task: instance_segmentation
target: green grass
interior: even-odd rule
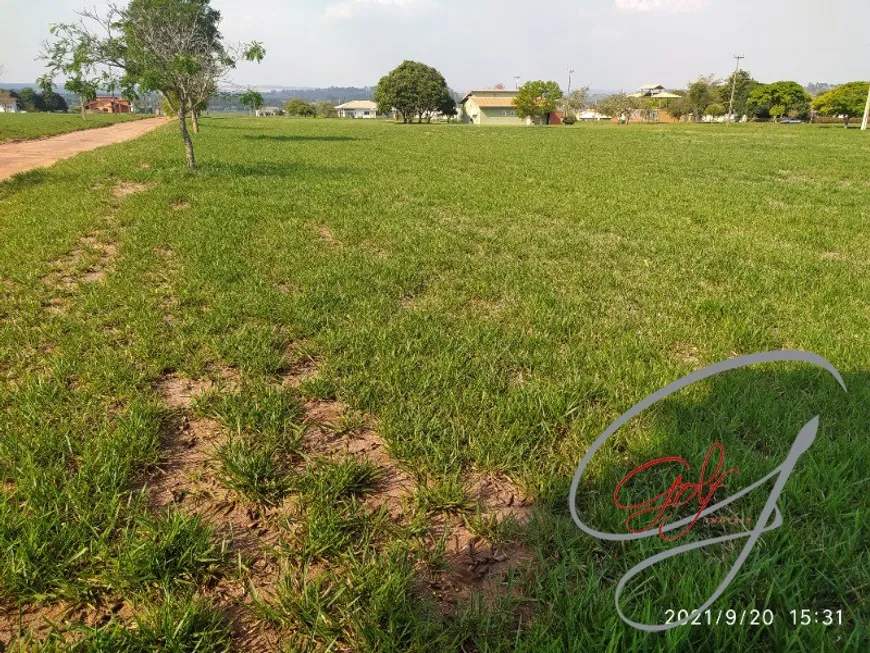
[[[33,139],[47,137],[70,132],[103,127],[121,122],[140,119],[153,116],[134,114],[89,114],[83,119],[79,113],[72,112],[65,114],[41,113],[6,113],[0,114],[0,144],[5,141]]]
[[[172,415],[160,402],[158,383],[169,371],[200,378],[215,366],[232,366],[246,381],[241,387],[220,387],[195,404],[196,414],[214,419],[233,442],[218,457],[229,483],[245,502],[270,504],[287,519],[280,559],[289,571],[274,602],[263,599],[259,613],[285,631],[290,648],[341,646],[354,650],[807,650],[865,650],[867,639],[870,523],[867,514],[870,331],[867,208],[870,203],[870,142],[859,131],[800,125],[586,125],[545,129],[402,126],[370,121],[319,121],[212,118],[196,138],[199,172],[186,174],[176,130],[169,128],[0,183],[0,598],[5,604],[110,598],[126,586],[154,610],[176,610],[193,584],[204,592],[214,564],[200,530],[180,525],[175,545],[157,548],[147,506],[137,495],[139,473],[158,459]],[[724,443],[727,464],[739,467],[730,492],[780,464],[802,424],[819,413],[822,429],[781,495],[785,525],[765,537],[714,609],[771,608],[777,616],[773,627],[693,626],[653,635],[623,625],[612,603],[616,582],[632,565],[671,546],[650,540],[622,545],[589,539],[571,523],[566,504],[571,474],[588,447],[612,420],[648,394],[702,365],[741,354],[785,347],[810,350],[827,358],[844,374],[848,395],[818,371],[797,365],[756,366],[684,390],[631,423],[595,457],[577,504],[590,524],[619,529],[626,516],[611,504],[614,485],[632,467],[661,455],[682,455],[698,470],[711,441]],[[415,589],[426,552],[419,549],[420,518],[456,512],[491,540],[519,540],[532,554],[534,572],[494,606],[472,597],[454,614],[439,614]],[[300,462],[303,400],[337,398],[374,419],[392,454],[418,479],[415,524],[391,526],[383,514],[364,511],[361,498],[376,480],[369,471]],[[739,552],[728,544],[672,559],[627,589],[622,608],[637,620],[663,621],[667,609],[693,609],[707,598]],[[507,474],[535,499],[535,520],[522,530],[478,518],[460,481],[471,471]],[[95,229],[119,247],[104,282],[57,288],[41,279]],[[321,361],[319,375],[296,390],[279,390],[290,346]],[[219,650],[222,627],[205,612],[171,644],[180,651],[200,637]],[[792,626],[792,609],[843,609],[843,627]],[[121,647],[131,623],[94,630],[85,640],[105,650]],[[110,192],[119,180],[146,184],[147,190],[120,200]],[[169,641],[157,617],[139,629],[146,642]],[[757,493],[733,506],[735,513],[756,517],[764,498]],[[166,582],[148,566],[160,558],[181,582]],[[728,526],[698,525],[690,539],[728,531]],[[352,415],[335,429],[350,434],[363,423]],[[58,298],[64,310],[45,311]]]

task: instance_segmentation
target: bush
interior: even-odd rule
[[[572,125],[576,123],[576,117],[570,114],[563,116],[562,121],[563,124],[568,125]]]

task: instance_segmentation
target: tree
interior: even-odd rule
[[[437,109],[437,111],[444,115],[448,123],[449,123],[451,119],[458,115],[458,111],[455,99],[453,97],[449,92],[445,92],[440,100]]]
[[[51,74],[64,73],[81,95],[102,87],[113,93],[118,88],[126,98],[134,99],[140,93],[159,91],[176,112],[188,167],[195,169],[194,149],[187,127],[187,118],[192,113],[196,121],[198,113],[217,88],[218,83],[241,59],[260,62],[266,53],[262,45],[256,42],[230,49],[224,43],[219,31],[220,13],[210,7],[209,0],[131,0],[124,9],[110,3],[102,15],[93,10],[80,13],[78,22],[52,26],[53,43],[46,46],[45,54]]]
[[[51,91],[42,95],[42,100],[44,111],[53,112],[68,112],[68,106],[64,98],[54,91]]]
[[[727,108],[730,104],[731,98],[732,86],[734,89],[734,115],[743,115],[747,113],[747,104],[748,98],[752,91],[762,85],[761,83],[751,77],[749,71],[743,70],[739,70],[729,76],[718,88],[718,97],[717,102]]]
[[[531,117],[542,121],[559,107],[563,94],[557,82],[553,81],[534,80],[526,82],[520,87],[514,100],[517,116],[521,118]]]
[[[83,120],[86,116],[86,105],[96,99],[97,93],[97,86],[95,81],[85,79],[84,76],[79,75],[66,81],[64,88],[70,92],[76,94],[79,99],[81,113]]]
[[[264,104],[264,98],[260,93],[252,89],[250,89],[243,93],[239,99],[239,100],[242,105],[248,107],[249,111],[256,113]]]
[[[38,112],[44,110],[43,99],[41,95],[36,92],[32,87],[25,87],[20,90],[18,94],[18,101],[23,111],[30,112]]]
[[[705,110],[705,115],[714,117],[718,117],[724,115],[727,110],[722,104],[718,103],[713,103],[708,106]]]
[[[577,114],[583,110],[587,105],[589,97],[589,87],[587,86],[571,91],[567,98],[567,106],[569,110],[575,114]]]
[[[314,117],[317,113],[316,107],[312,104],[306,102],[299,98],[293,98],[286,103],[285,107],[286,111],[289,116]]]
[[[632,114],[638,106],[637,99],[621,92],[603,98],[599,103],[598,108],[601,113],[619,119],[621,123],[624,117],[624,123],[630,122]]]
[[[315,107],[316,116],[324,118],[332,118],[337,117],[337,112],[334,105],[329,102],[323,101],[318,103]]]
[[[392,71],[380,79],[374,93],[374,99],[377,104],[379,113],[389,114],[394,108],[402,118],[404,123],[410,123],[415,116],[419,124],[425,116],[428,121],[444,100],[444,96],[450,93],[443,75],[434,68],[419,62],[406,60]]]
[[[661,104],[662,109],[666,110],[674,119],[681,120],[684,116],[688,116],[692,112],[685,91],[673,91],[673,93],[679,95],[679,98],[664,99]]]
[[[813,106],[821,115],[830,116],[842,116],[844,121],[844,127],[848,127],[851,117],[862,116],[868,95],[869,82],[856,81],[845,84],[828,91],[817,97],[813,101]]]
[[[716,103],[719,96],[720,85],[717,79],[712,75],[698,77],[696,81],[690,83],[686,95],[686,105],[689,111],[692,115],[694,121],[699,121],[709,105]]]
[[[747,102],[747,110],[760,118],[772,117],[776,119],[784,115],[792,115],[796,117],[807,114],[810,108],[811,98],[801,85],[793,81],[780,81],[760,86],[750,93]]]

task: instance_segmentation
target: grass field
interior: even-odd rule
[[[286,650],[566,650],[867,651],[870,571],[867,483],[870,338],[870,142],[855,130],[771,125],[586,125],[545,129],[406,126],[369,122],[213,118],[196,138],[199,172],[185,172],[176,128],[164,127],[133,142],[91,152],[0,185],[0,605],[0,637],[52,649],[76,645],[82,650],[254,650],[279,641]],[[574,527],[566,507],[571,474],[593,440],[619,415],[656,389],[704,365],[733,356],[778,348],[805,349],[826,357],[843,373],[848,395],[818,368],[763,364],[689,387],[633,421],[595,457],[577,502],[587,522],[603,530],[625,529],[611,494],[626,471],[656,456],[683,456],[697,471],[712,441],[724,444],[731,494],[781,463],[803,423],[820,413],[820,434],[793,474],[779,502],[785,523],[764,537],[714,609],[772,609],[772,626],[687,626],[652,635],[623,624],[612,602],[617,581],[633,564],[674,545],[654,539],[622,544],[595,540]],[[622,610],[637,621],[664,623],[667,610],[691,610],[705,602],[743,546],[732,542],[669,559],[627,588]],[[842,626],[794,625],[790,610],[842,610]],[[756,517],[767,496],[756,492],[731,507],[733,516]],[[686,542],[735,531],[735,525],[698,524]]]
[[[89,114],[83,119],[80,114],[74,113],[61,114],[41,113],[2,113],[0,117],[0,144],[6,141],[42,138],[77,131],[108,126],[116,123],[145,118],[150,116],[135,114]]]

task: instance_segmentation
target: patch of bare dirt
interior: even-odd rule
[[[179,199],[172,202],[171,205],[172,210],[177,211],[182,211],[190,208],[190,204],[187,200]]]
[[[340,244],[329,229],[322,225],[315,226],[315,232],[320,240],[330,247],[336,247]]]
[[[844,260],[845,256],[838,252],[834,252],[828,251],[830,252],[825,252],[821,255],[821,259],[826,261],[835,260]]]
[[[403,516],[408,502],[414,491],[414,482],[410,475],[402,469],[390,455],[386,443],[366,420],[355,428],[345,429],[342,425],[342,419],[348,408],[337,401],[309,401],[305,407],[307,427],[303,445],[307,453],[330,458],[339,458],[350,456],[360,459],[365,458],[377,465],[381,472],[381,482],[378,488],[366,497],[366,505],[374,510],[384,507],[395,520]]]
[[[50,605],[26,605],[20,606],[0,604],[0,651],[6,650],[5,646],[12,646],[14,640],[30,637],[35,640],[44,640],[51,632],[54,625],[62,629],[68,623],[82,623],[91,627],[104,626],[114,619],[119,620],[129,620],[135,613],[134,606],[120,599],[111,603],[88,607],[61,602]]]
[[[699,351],[697,347],[684,344],[678,344],[674,349],[674,355],[676,359],[682,363],[694,366],[699,363]]]
[[[227,435],[214,420],[197,418],[190,409],[196,398],[223,383],[231,387],[240,382],[240,375],[232,367],[215,370],[218,382],[207,379],[192,379],[176,374],[167,375],[159,385],[160,395],[165,405],[173,410],[174,419],[164,443],[163,461],[145,482],[149,492],[149,504],[153,510],[165,510],[171,506],[200,516],[228,541],[232,553],[240,557],[247,571],[244,579],[225,577],[207,591],[230,620],[236,646],[240,650],[271,650],[277,641],[276,633],[256,619],[249,608],[253,597],[252,590],[263,596],[269,596],[279,571],[277,561],[269,549],[278,543],[280,529],[274,522],[281,508],[270,509],[245,504],[217,478],[213,462],[216,451],[227,439]]]
[[[128,196],[146,191],[149,187],[145,184],[134,182],[118,182],[113,189],[113,196],[120,199]]]
[[[104,233],[98,231],[81,238],[78,246],[52,264],[52,271],[42,278],[43,283],[48,287],[61,289],[69,293],[76,290],[81,284],[103,282],[117,255],[117,246],[108,240]],[[46,307],[47,312],[57,314],[65,312],[65,301],[60,298],[53,298]]]
[[[430,569],[424,576],[425,587],[442,611],[451,612],[473,593],[478,593],[490,606],[509,592],[516,594],[520,589],[509,581],[516,572],[520,574],[532,564],[534,557],[532,550],[515,541],[500,543],[489,542],[471,528],[468,521],[459,516],[441,515],[435,518],[429,536],[434,544],[444,542],[444,566],[440,569]],[[518,488],[508,477],[489,474],[469,475],[466,481],[466,492],[476,506],[481,518],[491,520],[512,520],[519,530],[528,523],[532,512],[532,499]]]
[[[282,376],[282,384],[292,387],[297,388],[306,381],[312,379],[318,374],[320,364],[318,360],[310,356],[305,355],[298,358],[296,362],[290,365],[288,370]]]
[[[421,576],[423,586],[445,612],[450,612],[473,593],[481,593],[485,600],[494,602],[508,591],[517,591],[505,581],[513,572],[529,565],[534,556],[530,550],[516,543],[493,545],[474,532],[462,516],[434,515],[427,542],[433,551],[444,545],[443,568],[424,570]],[[387,444],[366,419],[347,429],[348,408],[340,402],[328,400],[312,400],[305,405],[307,428],[303,446],[307,454],[335,458],[350,456],[369,459],[382,470],[383,480],[381,487],[367,497],[367,504],[374,510],[384,505],[393,519],[402,521],[416,488],[413,478],[390,454]],[[466,477],[466,492],[483,519],[514,521],[520,530],[529,520],[532,510],[532,500],[507,477],[489,474],[474,474]]]

